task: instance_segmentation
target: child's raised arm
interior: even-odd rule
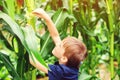
[[[51,36],[55,44],[55,45],[59,45],[61,42],[61,40],[58,32],[54,24],[49,16],[43,9],[39,8],[35,10],[34,9],[33,14],[39,17],[40,18],[44,19],[46,23]],[[38,59],[37,61],[36,59],[33,55],[34,62],[31,58],[32,57],[28,57],[30,58],[30,63],[35,67],[40,70],[46,73],[48,73],[48,69],[39,62],[38,63]]]
[[[46,23],[51,36],[55,44],[55,45],[59,45],[61,42],[61,40],[58,32],[54,24],[49,16],[43,9],[39,8],[33,11],[34,16],[35,15],[39,17],[39,18],[43,18],[44,19]]]

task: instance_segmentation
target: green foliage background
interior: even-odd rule
[[[84,41],[88,49],[88,55],[80,67],[80,73],[79,80],[101,80],[100,76],[99,75],[99,67],[101,64],[106,66],[111,75],[110,74],[111,80],[114,80],[117,76],[119,80],[120,78],[120,25],[120,0],[0,0],[0,55],[0,79],[3,80],[36,80],[36,75],[40,75],[44,76],[46,75],[37,70],[29,64],[29,55],[34,55],[39,62],[40,62],[45,66],[47,67],[47,64],[53,64],[56,60],[56,59],[51,53],[51,52],[54,47],[53,41],[52,40],[47,29],[46,25],[44,21],[33,16],[31,13],[33,10],[39,7],[44,9],[49,15],[55,24],[60,34],[61,39],[68,36],[74,36]],[[116,63],[117,65],[114,64]]]

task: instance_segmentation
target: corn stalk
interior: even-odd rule
[[[73,12],[73,0],[69,0],[69,6],[70,14],[74,13]],[[70,24],[70,36],[72,36],[73,32],[73,25],[72,27],[73,23],[71,19]]]
[[[31,12],[34,10],[35,6],[35,1],[33,0],[25,0],[26,5],[27,9],[26,11],[27,23],[28,24],[32,26],[35,31],[35,19],[33,15],[31,15]]]
[[[112,12],[113,8],[112,0],[106,0],[107,9],[108,19],[109,23],[110,35],[110,56],[111,54],[110,59],[110,66],[111,76],[111,80],[114,76],[114,60],[113,55],[114,57],[114,30],[113,32],[114,28],[113,15],[113,10]]]

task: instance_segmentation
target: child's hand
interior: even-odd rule
[[[41,8],[37,8],[39,9],[34,10],[32,13],[37,16],[46,20],[47,19],[49,18],[48,14]]]
[[[32,13],[40,18],[43,18],[44,19],[46,23],[51,36],[56,46],[58,43],[61,43],[61,38],[60,40],[59,34],[55,26],[55,25],[49,16],[43,9],[39,8],[35,10],[32,12]]]

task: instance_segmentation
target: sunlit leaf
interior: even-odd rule
[[[92,76],[84,72],[80,74],[79,79],[80,80],[89,80]]]
[[[0,18],[1,18],[6,21],[15,34],[16,34],[26,49],[29,53],[31,56],[31,54],[35,55],[35,56],[39,62],[43,64],[43,65],[47,67],[47,66],[42,58],[39,54],[39,51],[37,49],[37,43],[35,39],[35,35],[34,31],[30,28],[27,28],[26,31],[21,29],[16,22],[13,21],[9,16],[4,13],[0,12]],[[35,42],[35,46],[34,44]],[[32,33],[34,34],[31,34]]]
[[[25,37],[25,39],[27,46],[29,49],[32,55],[33,54],[40,62],[41,63],[47,67],[47,66],[42,58],[39,53],[37,46],[38,46],[37,41],[34,30],[29,26],[28,26],[24,28],[23,29]]]

